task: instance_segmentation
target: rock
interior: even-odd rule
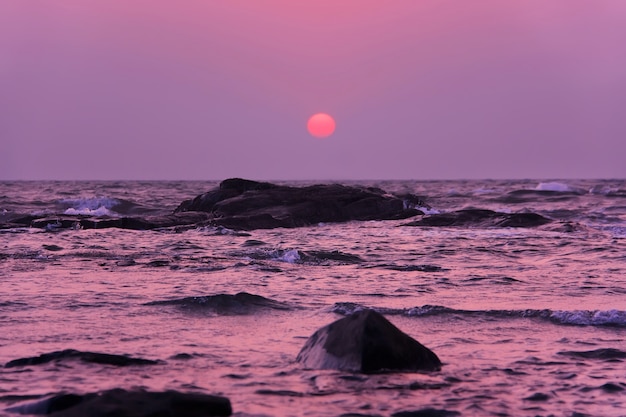
[[[233,412],[228,398],[203,394],[189,393],[181,393],[174,391],[155,392],[141,391],[128,391],[121,389],[114,389],[97,393],[90,393],[82,395],[74,394],[62,394],[37,402],[10,408],[6,410],[23,414],[52,414],[56,417],[94,417],[117,416],[148,417],[194,417],[217,416],[230,416]]]
[[[596,350],[586,351],[562,351],[557,353],[560,355],[590,359],[613,360],[626,359],[626,352],[618,349],[612,348],[601,348]]]
[[[387,194],[383,190],[376,188],[353,187],[336,184],[321,184],[303,187],[292,187],[234,178],[223,181],[218,188],[181,203],[174,213],[193,212],[211,212],[213,224],[241,230],[300,227],[325,222],[341,222],[355,220],[387,220],[408,218],[423,213],[415,208],[416,196],[412,201]]]
[[[146,305],[172,305],[195,311],[210,311],[218,314],[231,315],[253,313],[261,309],[265,309],[288,310],[292,308],[289,305],[257,295],[243,292],[234,295],[226,294],[220,294],[205,296],[187,297],[179,299],[148,302]]]
[[[403,225],[406,226],[423,226],[446,227],[452,226],[475,227],[534,227],[544,225],[553,221],[536,213],[502,213],[489,210],[477,209],[465,209],[452,212],[428,215],[418,220]]]
[[[159,364],[159,361],[131,357],[124,355],[119,355],[91,352],[84,352],[72,349],[52,352],[33,357],[22,358],[11,361],[5,364],[5,368],[10,368],[12,367],[37,365],[65,359],[78,359],[84,362],[103,364],[117,366],[150,365]]]
[[[524,398],[524,400],[528,401],[537,402],[542,402],[550,400],[550,396],[544,393],[538,393],[540,392],[536,393],[535,393],[530,396]]]
[[[398,329],[380,314],[372,310],[361,310],[321,328],[310,337],[298,355],[296,360],[308,368],[319,369],[333,369],[357,372],[370,373],[381,371],[432,371],[441,369],[441,363],[438,357],[430,350]]]
[[[199,212],[191,212],[187,213],[179,213],[162,216],[130,217],[97,217],[81,215],[67,215],[46,217],[31,219],[29,226],[37,228],[43,228],[51,230],[64,229],[93,229],[116,228],[136,230],[150,230],[160,228],[200,224],[209,220],[209,216],[205,213]]]
[[[422,214],[415,206],[426,206],[416,195],[393,196],[378,188],[347,186],[336,184],[321,184],[304,187],[291,187],[236,178],[223,180],[217,188],[181,203],[171,215],[127,216],[119,217],[63,214],[38,216],[11,215],[0,218],[0,229],[30,226],[49,230],[118,228],[136,230],[149,230],[161,228],[184,228],[210,225],[238,230],[270,229],[280,227],[290,228],[317,224],[323,222],[341,222],[355,220],[384,220],[403,219]]]
[[[331,251],[316,251],[313,250],[309,251],[299,251],[300,258],[305,262],[316,263],[322,263],[330,261],[339,263],[344,264],[355,264],[362,263],[363,259],[357,255],[352,254],[343,252],[337,250]]]

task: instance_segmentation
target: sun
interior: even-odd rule
[[[336,126],[335,120],[329,115],[325,113],[318,113],[313,115],[308,119],[307,126],[308,132],[313,136],[319,138],[325,138],[333,134],[335,130]]]

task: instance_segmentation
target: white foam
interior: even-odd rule
[[[608,227],[604,227],[601,229],[607,231],[615,238],[626,238],[626,226],[609,226]]]
[[[425,214],[427,215],[436,214],[440,214],[441,212],[442,211],[433,208],[427,207],[416,206],[415,208],[421,211]]]
[[[234,236],[239,235],[237,234],[239,233],[234,230],[221,226],[200,226],[195,228],[196,231],[201,232],[209,233],[217,235],[229,235]]]
[[[598,310],[594,311],[581,310],[569,311],[553,311],[550,316],[551,319],[563,324],[600,326],[603,325],[613,325],[622,326],[626,325],[626,311],[622,311],[613,309],[602,311]]]
[[[86,208],[81,208],[77,209],[72,207],[65,210],[63,214],[72,215],[79,215],[102,216],[110,216],[114,214],[110,210],[103,206],[94,209]]]
[[[292,264],[297,262],[301,260],[300,254],[297,250],[293,249],[291,250],[283,251],[281,255],[276,257],[275,259],[283,262],[292,263]]]
[[[565,192],[569,192],[574,191],[571,187],[566,184],[557,182],[547,182],[545,183],[541,182],[536,186],[535,190],[540,191],[546,191]]]
[[[67,215],[78,215],[101,216],[114,216],[117,214],[111,211],[111,209],[119,205],[120,201],[116,199],[107,197],[83,197],[85,198],[65,199],[58,200],[58,203],[66,207],[65,211],[63,213]]]
[[[110,209],[120,204],[120,201],[114,198],[104,197],[90,197],[86,198],[66,199],[59,200],[59,203],[78,210],[88,209],[91,210],[96,210],[102,207]]]

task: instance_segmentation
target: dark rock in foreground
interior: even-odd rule
[[[135,358],[123,355],[119,355],[90,352],[84,352],[72,349],[52,352],[43,354],[36,357],[32,357],[17,359],[4,364],[6,368],[22,366],[26,366],[37,365],[65,359],[78,359],[84,362],[117,366],[152,365],[161,363],[157,361],[139,358]]]
[[[312,335],[307,341],[297,357],[297,361],[309,368],[318,369],[333,369],[367,373],[382,371],[432,371],[441,369],[441,363],[438,357],[430,350],[397,328],[380,314],[372,310],[361,310],[321,328]]]
[[[172,305],[196,311],[204,311],[208,310],[220,314],[227,314],[231,315],[238,314],[248,314],[253,313],[261,309],[267,309],[288,310],[292,308],[289,305],[260,296],[243,292],[234,295],[226,294],[221,294],[205,296],[187,297],[179,299],[148,302],[146,305]]]
[[[465,209],[452,212],[428,215],[416,221],[405,224],[405,226],[422,226],[445,227],[451,226],[474,227],[534,227],[544,225],[553,221],[536,213],[504,213],[480,209]]]
[[[207,212],[211,214],[215,224],[235,229],[265,229],[281,227],[291,228],[316,224],[322,222],[342,222],[354,220],[387,220],[408,218],[423,213],[414,208],[415,202],[407,199],[390,195],[377,188],[352,187],[338,184],[322,184],[303,187],[284,186],[235,178],[225,180],[215,189],[184,202],[174,212]]]
[[[75,394],[60,394],[42,401],[10,408],[6,410],[23,414],[52,414],[56,417],[97,417],[114,416],[123,417],[127,416],[138,417],[194,417],[217,416],[230,416],[233,412],[228,398],[194,393],[181,393],[174,391],[157,392],[137,391],[127,391],[120,388],[106,391],[81,395]]]

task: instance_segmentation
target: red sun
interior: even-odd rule
[[[330,136],[335,130],[336,124],[333,118],[329,115],[325,113],[317,113],[310,117],[307,123],[307,128],[310,134],[315,137],[320,138],[324,138]]]

